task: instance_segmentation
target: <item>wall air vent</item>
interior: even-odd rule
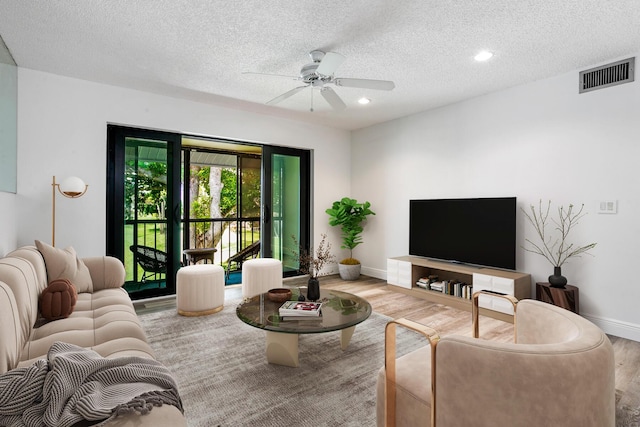
[[[634,81],[634,70],[635,58],[631,58],[583,71],[579,73],[579,93],[587,92]]]

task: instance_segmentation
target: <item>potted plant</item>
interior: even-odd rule
[[[310,252],[299,246],[296,236],[292,235],[294,244],[299,250],[291,252],[298,265],[298,272],[309,277],[307,285],[307,299],[314,301],[320,298],[319,282],[318,278],[322,275],[321,271],[326,264],[333,262],[335,258],[331,253],[331,244],[326,241],[328,235],[322,234],[322,239],[318,245],[314,257],[313,248]]]
[[[353,199],[345,197],[340,200],[333,202],[332,207],[325,211],[329,216],[329,224],[332,226],[340,226],[342,233],[342,249],[349,249],[349,257],[342,260],[338,263],[340,276],[344,280],[355,280],[359,277],[361,269],[361,265],[359,260],[353,258],[353,249],[362,242],[361,234],[363,230],[363,223],[366,219],[368,215],[376,215],[370,208],[371,204],[367,202],[360,203]]]
[[[541,200],[536,211],[534,205],[530,205],[530,213],[521,208],[525,216],[533,226],[541,243],[537,244],[529,239],[524,239],[531,247],[523,247],[526,251],[541,255],[553,265],[555,273],[548,278],[550,286],[563,288],[567,284],[567,280],[561,273],[561,267],[568,259],[579,256],[595,247],[597,243],[592,243],[582,246],[576,246],[568,241],[568,236],[571,230],[586,213],[583,213],[584,203],[576,213],[572,204],[565,209],[562,205],[558,209],[558,219],[551,219],[554,229],[559,235],[553,236],[547,231],[551,200],[544,211]]]

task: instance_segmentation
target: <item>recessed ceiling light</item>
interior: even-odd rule
[[[359,104],[364,105],[368,104],[372,101],[369,98],[363,97],[358,100],[358,102]]]
[[[488,51],[482,51],[480,52],[473,58],[477,61],[485,61],[489,59],[493,56],[493,53]]]

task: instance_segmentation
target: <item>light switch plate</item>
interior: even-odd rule
[[[611,200],[607,201],[603,201],[599,202],[598,209],[598,213],[601,214],[616,214],[617,212],[617,201],[615,200]]]

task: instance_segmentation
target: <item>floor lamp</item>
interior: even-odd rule
[[[82,179],[75,177],[69,177],[63,180],[60,184],[56,183],[56,177],[53,175],[52,188],[52,246],[55,247],[55,228],[56,220],[55,222],[56,208],[55,200],[56,194],[56,187],[63,196],[70,198],[78,198],[85,194],[89,186],[85,184]]]

